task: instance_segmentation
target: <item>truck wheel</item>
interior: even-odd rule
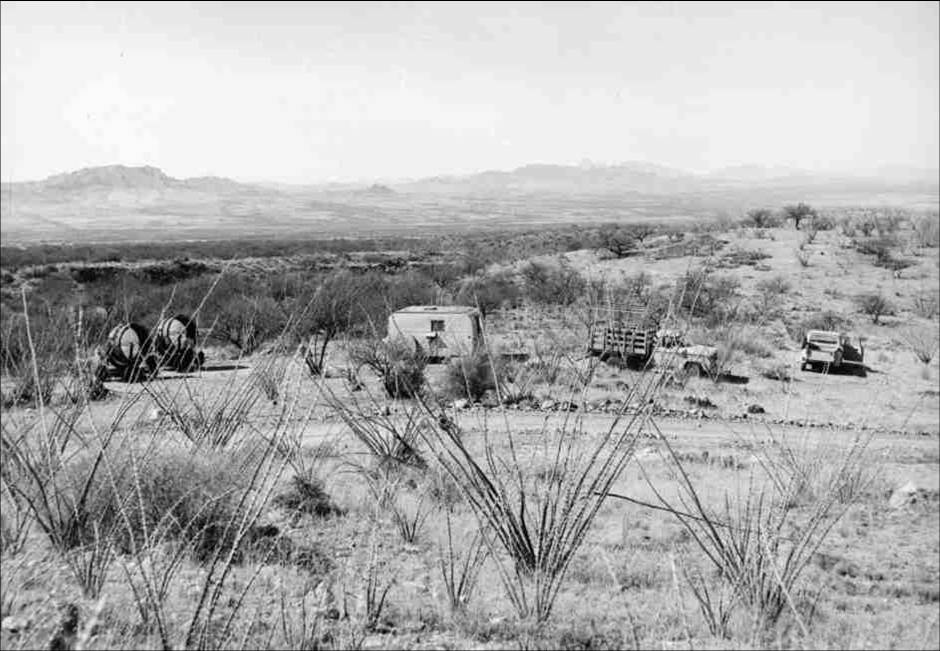
[[[857,374],[858,376],[863,378],[867,377],[867,368],[863,365],[859,365],[857,369]]]
[[[692,377],[700,377],[704,375],[702,367],[698,364],[694,362],[686,362],[683,367],[683,371],[687,376]]]

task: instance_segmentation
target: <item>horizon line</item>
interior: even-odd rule
[[[370,177],[330,177],[307,181],[289,181],[274,179],[206,173],[189,176],[175,176],[167,172],[166,168],[151,163],[131,164],[118,162],[99,165],[91,165],[54,173],[43,178],[15,179],[4,180],[0,171],[0,182],[6,185],[25,183],[40,183],[55,177],[91,170],[120,167],[131,169],[153,168],[171,179],[183,181],[204,178],[217,178],[244,184],[270,184],[302,187],[341,184],[399,184],[419,182],[435,179],[456,179],[490,173],[511,173],[535,166],[598,169],[622,167],[633,165],[645,165],[697,177],[738,169],[750,169],[785,172],[780,176],[809,174],[816,176],[862,178],[875,174],[891,171],[898,171],[931,174],[940,178],[940,167],[923,167],[900,163],[889,163],[868,168],[835,168],[823,169],[795,166],[783,163],[770,164],[743,162],[707,168],[690,169],[642,159],[631,159],[616,161],[596,161],[585,158],[578,162],[557,162],[535,161],[509,168],[486,168],[473,171],[441,172],[419,176],[399,177],[380,176]]]

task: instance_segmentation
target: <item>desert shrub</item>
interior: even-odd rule
[[[580,298],[586,287],[586,281],[564,258],[560,258],[557,264],[544,263],[533,261],[526,264],[520,271],[523,281],[526,297],[538,303],[548,304],[571,305]]]
[[[425,381],[425,369],[427,365],[427,356],[420,350],[411,349],[406,346],[389,345],[385,348],[386,352],[385,369],[382,374],[383,386],[388,396],[392,398],[412,398],[423,388]]]
[[[876,256],[876,264],[885,264],[892,259],[892,251],[897,245],[897,240],[892,237],[878,237],[876,238],[868,238],[856,240],[855,246],[856,250],[863,254]]]
[[[717,355],[712,367],[708,370],[712,379],[717,381],[731,372],[733,367],[740,362],[745,354],[745,349],[748,345],[747,336],[740,330],[736,328],[723,328],[711,332],[709,338],[717,350]]]
[[[841,233],[846,236],[851,238],[855,237],[858,229],[857,227],[856,220],[850,215],[844,215],[838,222]]]
[[[642,301],[648,299],[652,286],[652,278],[650,274],[646,272],[640,271],[625,277],[617,285],[608,285],[606,289],[614,302],[638,300]]]
[[[88,312],[95,310],[103,310],[105,315],[104,320],[109,327],[124,322],[132,321],[150,325],[155,325],[163,311],[168,308],[172,296],[188,312],[195,309],[211,285],[206,276],[188,280],[176,287],[151,285],[123,271],[112,278],[99,279],[82,285],[82,303]],[[199,293],[193,304],[186,304],[190,287],[194,287],[193,293]]]
[[[446,393],[453,398],[465,398],[472,401],[479,401],[487,391],[493,391],[497,390],[502,363],[493,358],[484,350],[478,350],[469,355],[465,355],[451,361],[447,368],[446,379]]]
[[[206,310],[213,320],[208,336],[221,343],[234,345],[242,355],[249,355],[257,350],[261,344],[275,338],[282,333],[287,320],[273,299],[268,296],[253,296],[247,293],[213,301]]]
[[[856,295],[853,299],[859,311],[871,317],[874,324],[878,324],[881,316],[894,314],[894,308],[889,299],[879,292],[867,292]]]
[[[913,298],[913,308],[915,313],[922,318],[931,319],[935,317],[940,309],[940,297],[934,290],[928,290],[917,293]]]
[[[372,318],[380,319],[384,321],[388,313],[410,305],[420,305],[437,304],[439,289],[429,276],[412,270],[403,273],[384,276],[384,288],[382,292],[385,310]]]
[[[834,230],[837,225],[837,221],[835,217],[828,213],[823,213],[821,214],[816,214],[812,219],[812,228],[816,231],[825,231]]]
[[[632,254],[638,253],[639,246],[642,241],[649,233],[643,232],[644,238],[638,237],[638,233],[628,225],[607,224],[598,229],[597,238],[600,246],[608,250],[618,258],[626,257]]]
[[[650,274],[641,271],[627,276],[619,281],[603,285],[602,289],[590,304],[600,308],[611,306],[615,308],[624,308],[629,306],[642,308],[647,319],[651,322],[658,322],[667,312],[671,298],[672,286],[667,286],[659,288],[654,288]],[[592,327],[595,315],[592,309],[587,325]]]
[[[931,362],[940,346],[940,334],[935,327],[918,327],[915,326],[904,329],[901,333],[901,337],[918,360],[925,365]]]
[[[475,276],[461,281],[455,297],[456,304],[478,307],[484,315],[488,314],[497,309],[517,305],[521,295],[520,288],[509,273],[502,272],[480,276]]]
[[[733,319],[740,300],[739,292],[740,282],[735,276],[713,274],[704,269],[688,270],[685,275],[678,280],[676,290],[680,306],[687,315],[704,318],[708,325],[715,325]]]
[[[465,611],[474,593],[481,568],[489,553],[484,539],[478,530],[466,543],[466,537],[457,537],[467,545],[462,549],[454,546],[454,537],[452,529],[450,509],[446,509],[445,514],[447,546],[439,545],[439,564],[443,583],[451,612],[458,613]]]
[[[162,285],[176,283],[201,276],[216,271],[212,267],[202,262],[178,258],[173,260],[143,265],[134,269],[132,275],[149,284],[156,285]]]
[[[900,278],[902,270],[915,266],[916,264],[913,260],[901,258],[892,257],[887,260],[876,264],[891,271],[892,271],[895,277]]]
[[[865,213],[857,217],[853,221],[855,226],[860,233],[866,238],[871,236],[878,227],[876,216],[872,213],[866,211]]]
[[[715,265],[720,268],[734,268],[740,266],[756,266],[760,261],[771,257],[771,255],[763,251],[749,250],[736,248],[721,256]]]
[[[272,500],[272,505],[283,509],[291,513],[297,513],[320,517],[343,514],[343,510],[334,503],[324,488],[322,481],[312,477],[299,474],[295,474],[291,479],[288,488],[274,496]]]
[[[0,343],[0,370],[13,381],[12,390],[2,396],[3,405],[49,403],[59,378],[74,362],[76,344],[72,325],[69,320],[67,311],[46,306],[30,310],[28,319],[23,313],[8,314],[3,324],[2,339]]]
[[[220,546],[227,548],[235,542],[232,536],[223,534],[231,520],[243,516],[245,507],[239,503],[240,491],[249,483],[243,472],[243,463],[236,454],[206,450],[196,451],[165,443],[148,450],[129,448],[108,451],[106,460],[89,487],[86,510],[90,516],[75,524],[75,544],[89,544],[95,541],[95,530],[112,532],[119,548],[128,551],[144,546],[148,537],[159,528],[167,538],[191,541],[197,557],[206,558]],[[66,482],[76,494],[81,491],[98,456],[90,452],[79,456],[66,467]]]
[[[374,329],[376,325],[384,321],[383,315],[387,315],[387,306],[383,297],[384,288],[378,277],[371,275],[358,276],[346,269],[322,276],[300,300],[300,309],[294,311],[297,336],[309,343],[312,366],[322,370],[328,345],[341,334],[350,332],[361,326]],[[385,351],[386,360],[392,351]]]
[[[534,390],[535,384],[544,377],[536,361],[523,363],[500,360],[497,365],[500,397],[504,404],[517,404],[527,401],[534,400]]]
[[[532,618],[535,625],[547,621],[572,559],[580,548],[602,504],[632,457],[641,424],[647,422],[656,384],[649,382],[652,374],[646,374],[624,397],[624,401],[639,405],[638,415],[621,420],[620,416],[598,436],[585,436],[579,425],[566,418],[551,428],[547,422],[536,432],[542,444],[520,446],[508,422],[498,435],[507,441],[512,454],[504,454],[491,445],[479,452],[465,445],[462,427],[434,406],[421,402],[427,417],[427,427],[420,430],[423,441],[458,485],[481,530],[486,530],[487,542],[507,596],[520,619]],[[542,477],[552,478],[543,482],[533,475],[532,467],[546,467]],[[495,429],[484,430],[483,437],[496,435]]]
[[[761,279],[756,286],[758,292],[761,296],[765,296],[771,298],[776,298],[788,294],[792,288],[792,284],[786,276],[782,275],[776,275],[772,277]]]
[[[876,217],[877,228],[880,236],[885,237],[895,234],[900,228],[903,218],[903,212],[893,210],[883,212]]]
[[[774,350],[765,338],[759,328],[752,326],[745,326],[724,328],[717,338],[719,342],[728,341],[733,341],[734,349],[744,355],[765,359],[773,356]]]
[[[458,258],[454,264],[461,276],[473,275],[484,270],[491,264],[500,260],[501,254],[498,247],[489,246],[481,242],[471,242],[461,246]]]
[[[671,479],[678,485],[679,497],[671,501],[656,486],[650,485],[663,508],[674,516],[709,560],[719,581],[725,585],[710,589],[702,574],[689,584],[712,633],[728,636],[729,614],[741,603],[749,609],[748,615],[760,629],[771,630],[788,608],[795,609],[794,600],[805,598],[810,590],[800,590],[804,572],[837,523],[857,498],[847,487],[862,485],[867,481],[867,439],[858,435],[846,451],[825,459],[817,450],[801,450],[770,432],[773,445],[756,446],[755,456],[770,478],[762,480],[752,474],[743,488],[728,491],[711,506],[682,459],[669,442],[664,440]],[[801,506],[796,497],[807,492],[807,487],[816,497]],[[800,534],[795,537],[791,534],[798,525]]]
[[[793,220],[795,229],[799,229],[801,223],[805,220],[813,219],[817,214],[816,210],[807,204],[800,202],[801,203],[786,205],[783,209],[783,215],[785,220]]]
[[[769,228],[778,227],[781,222],[780,217],[771,210],[766,208],[756,208],[748,211],[740,223],[746,226],[750,226],[756,228]]]
[[[935,213],[917,216],[911,219],[914,236],[914,241],[918,247],[928,247],[937,248],[940,244],[940,215]]]
[[[387,395],[392,398],[412,398],[422,390],[425,384],[425,371],[428,361],[426,353],[416,342],[400,339],[396,339],[387,342],[373,338],[368,338],[349,346],[348,353],[351,362],[356,366],[367,366],[380,377]]]

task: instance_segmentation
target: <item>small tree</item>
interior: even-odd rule
[[[756,208],[748,211],[742,223],[757,228],[770,228],[779,226],[780,222],[779,218],[774,213],[772,210],[765,208]]]
[[[246,295],[234,295],[213,305],[213,326],[210,332],[211,337],[223,343],[234,345],[242,355],[251,355],[264,341],[274,338],[282,332],[285,322],[277,303],[269,297],[253,297]]]
[[[758,282],[757,288],[760,310],[764,317],[768,318],[778,311],[783,296],[789,293],[792,287],[791,282],[784,276],[778,275],[771,278],[764,279]]]
[[[514,305],[518,302],[521,295],[520,288],[509,273],[504,272],[482,276],[475,276],[461,281],[455,299],[455,304],[479,307],[484,316],[501,307]]]
[[[312,370],[322,370],[328,344],[355,324],[367,319],[370,314],[368,302],[364,300],[368,288],[366,282],[347,271],[339,271],[326,276],[308,297],[304,298],[304,305],[297,317],[297,328],[302,337],[309,338],[308,363]]]
[[[874,292],[870,292],[857,295],[855,299],[856,304],[861,312],[872,317],[872,323],[878,324],[881,316],[893,314],[893,307],[889,300],[880,293]]]
[[[815,210],[807,204],[801,202],[795,205],[788,205],[783,208],[783,212],[786,219],[792,219],[794,223],[794,228],[799,230],[801,221],[808,219],[815,218],[817,214]]]
[[[626,257],[637,250],[638,238],[628,229],[618,225],[606,225],[599,230],[598,235],[600,245],[608,250],[618,258]]]
[[[642,244],[642,242],[656,233],[656,229],[649,224],[641,223],[628,226],[628,231],[635,239],[638,243]]]
[[[526,294],[529,298],[539,303],[562,305],[571,305],[583,294],[586,287],[586,281],[579,273],[570,266],[564,258],[560,258],[557,265],[532,261],[521,269]]]

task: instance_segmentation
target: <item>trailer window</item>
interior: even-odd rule
[[[431,332],[445,332],[445,324],[444,320],[431,320],[430,324],[430,328]]]

